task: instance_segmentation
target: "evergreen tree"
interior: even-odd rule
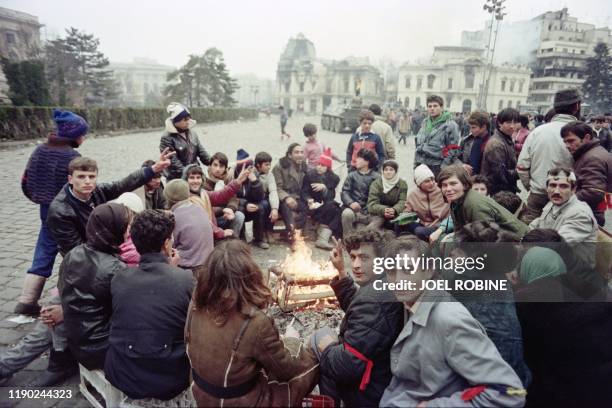
[[[169,100],[178,100],[190,106],[204,107],[209,106],[218,106],[229,107],[236,103],[232,96],[237,88],[236,80],[230,77],[221,51],[215,48],[210,48],[202,55],[190,55],[187,64],[175,71],[168,74],[167,79],[171,84],[166,87],[165,94]]]
[[[49,94],[48,85],[45,76],[45,72],[44,63],[39,60],[11,61],[3,57],[2,62],[2,67],[9,86],[9,97],[14,105],[19,106],[33,105],[38,106],[49,105]]]
[[[112,71],[105,69],[109,64],[108,58],[99,50],[99,40],[91,34],[87,34],[74,28],[66,29],[66,37],[48,42],[46,48],[48,71],[49,78],[52,85],[53,93],[59,104],[64,105],[68,104],[85,105],[107,105],[117,98],[117,90]]]
[[[586,79],[583,85],[583,90],[585,101],[591,105],[594,113],[602,113],[609,112],[612,108],[612,59],[609,54],[609,49],[606,43],[600,42],[594,48],[595,55],[587,59],[587,64]]]

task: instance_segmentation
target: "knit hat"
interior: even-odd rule
[[[318,164],[326,167],[331,170],[332,166],[332,159],[331,148],[326,148],[322,154],[320,156],[318,160]]]
[[[387,160],[383,163],[382,167],[383,171],[385,167],[392,167],[397,172],[399,167],[397,162],[393,160]]]
[[[174,179],[167,183],[164,189],[164,196],[168,202],[176,203],[187,199],[190,195],[189,186],[187,182],[181,179]]]
[[[434,174],[427,165],[423,164],[420,165],[414,169],[414,179],[417,186],[418,186],[423,182],[429,178],[434,178]]]
[[[581,101],[581,95],[579,89],[564,89],[566,90],[561,90],[556,93],[554,97],[554,108],[558,108],[567,106],[572,105],[576,103]]]
[[[249,158],[249,154],[243,149],[238,149],[237,154],[237,159],[236,157],[237,163],[239,163],[248,159]]]
[[[76,140],[88,132],[89,126],[85,119],[75,113],[68,111],[62,111],[54,108],[53,113],[53,118],[56,124],[57,130],[57,137],[72,140]]]
[[[113,202],[124,205],[132,211],[136,213],[140,213],[145,209],[143,202],[140,197],[136,194],[132,192],[126,192],[121,195],[116,199],[111,202]]]
[[[170,119],[172,120],[172,123],[176,123],[185,118],[190,117],[190,113],[188,109],[183,105],[177,102],[171,102],[167,107],[167,111],[170,115]]]

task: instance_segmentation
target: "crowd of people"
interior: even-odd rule
[[[82,157],[76,149],[86,140],[87,120],[69,111],[54,111],[56,131],[33,151],[22,179],[23,193],[40,207],[41,230],[15,313],[41,317],[35,327],[14,347],[0,353],[0,377],[4,381],[46,351],[50,351],[48,370],[30,385],[51,387],[84,368],[103,371],[108,381],[125,395],[123,406],[298,406],[315,389],[338,406],[603,406],[612,403],[609,381],[612,375],[612,325],[610,235],[603,228],[612,190],[612,160],[609,118],[593,117],[593,127],[580,120],[581,100],[577,90],[557,91],[549,121],[535,126],[528,117],[509,107],[492,116],[477,111],[460,118],[444,109],[444,99],[433,94],[427,98],[427,115],[417,118],[406,111],[389,121],[376,104],[361,112],[359,128],[349,138],[345,156],[348,174],[342,184],[331,163],[342,160],[317,138],[317,125],[303,125],[305,143],[292,142],[277,163],[265,150],[252,156],[240,148],[232,164],[226,152],[209,153],[200,141],[188,108],[178,103],[170,103],[158,161],[148,160],[123,179],[109,183],[97,183],[98,165],[93,158]],[[316,227],[316,247],[330,251],[330,260],[338,275],[329,283],[344,314],[339,333],[323,327],[303,341],[289,329],[282,337],[266,311],[274,299],[250,248],[270,249],[270,233],[279,219],[285,224],[284,240],[292,247],[297,232],[309,222]],[[473,243],[491,250],[491,265],[475,277],[502,279],[514,288],[501,296],[468,298],[446,292],[424,289],[423,282],[452,277],[454,271],[423,267],[411,272],[389,267],[383,277],[374,273],[375,258],[437,254],[449,258],[475,256]],[[399,157],[394,144],[405,142],[411,133],[416,134],[412,189],[398,174],[399,166],[409,165],[410,157]],[[63,257],[51,302],[41,308],[39,300],[58,253]],[[411,281],[418,285],[402,291],[379,291],[372,284],[381,279],[385,282]],[[246,243],[245,225],[253,222],[251,246]],[[287,115],[281,112],[282,139],[291,137],[285,131]],[[529,192],[526,203],[519,195],[521,187]]]

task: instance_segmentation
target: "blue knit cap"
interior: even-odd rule
[[[73,140],[77,140],[79,137],[83,136],[88,132],[89,126],[85,119],[75,113],[68,111],[61,111],[57,109],[53,109],[53,118],[56,124],[57,130],[57,137]]]

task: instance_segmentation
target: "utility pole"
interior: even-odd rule
[[[505,15],[504,10],[506,8],[503,4],[507,0],[486,0],[486,2],[483,6],[483,10],[487,11],[491,16],[487,51],[485,59],[486,63],[485,69],[483,71],[483,83],[480,84],[480,91],[478,104],[481,110],[488,110],[486,105],[488,94],[489,84],[493,63],[494,56],[497,37],[500,27],[500,23]],[[493,26],[494,22],[496,23],[495,34],[493,41],[493,45],[491,47],[491,40],[493,32]]]

